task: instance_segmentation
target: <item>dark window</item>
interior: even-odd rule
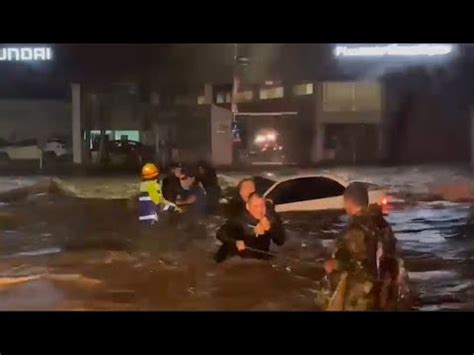
[[[278,185],[267,197],[272,200],[276,204],[282,204],[310,200],[339,196],[343,194],[345,189],[341,184],[331,179],[323,177],[307,177],[305,178],[299,178],[284,182]]]
[[[259,176],[254,176],[253,179],[255,184],[256,190],[259,194],[264,194],[275,182],[273,180]]]

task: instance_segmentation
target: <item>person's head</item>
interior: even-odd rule
[[[198,171],[200,175],[205,175],[208,169],[209,164],[205,161],[204,160],[200,160],[197,164]]]
[[[160,172],[158,167],[155,164],[151,163],[146,163],[142,168],[142,172],[141,172],[143,180],[153,180],[158,178]]]
[[[196,182],[196,175],[195,169],[193,169],[189,167],[183,167],[181,171],[181,176],[179,177],[180,179],[181,187],[186,190],[190,189],[192,185]]]
[[[347,213],[351,215],[357,214],[361,210],[368,207],[369,201],[367,186],[362,183],[355,182],[348,185],[345,190],[344,195],[344,207]]]
[[[241,197],[244,202],[247,202],[250,195],[256,191],[255,183],[254,183],[253,179],[249,178],[248,178],[241,180],[238,185],[238,189],[240,197]]]
[[[259,194],[255,192],[251,193],[246,204],[246,208],[248,211],[255,219],[260,220],[266,215],[266,208],[265,199]]]
[[[170,170],[172,175],[173,175],[179,179],[181,177],[182,173],[182,165],[178,163],[174,163],[170,165]]]

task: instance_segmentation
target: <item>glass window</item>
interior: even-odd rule
[[[328,112],[331,111],[360,111],[364,112],[377,111],[381,109],[381,87],[379,83],[375,82],[327,82],[323,84],[323,110]]]
[[[313,94],[313,84],[311,83],[303,83],[305,84],[300,84],[293,86],[293,94],[296,96],[309,95]]]
[[[352,111],[353,107],[354,91],[354,82],[325,82],[323,85],[323,111]]]
[[[275,181],[264,177],[258,176],[254,176],[253,179],[255,184],[256,190],[258,193],[263,194],[275,183]]]
[[[225,102],[225,98],[226,94],[224,93],[217,93],[216,98],[216,103],[223,103]]]
[[[331,179],[324,177],[306,177],[304,178],[300,178],[294,179],[280,183],[267,197],[272,200],[276,204],[283,204],[317,199],[340,196],[344,193],[345,188],[337,182]]]
[[[379,111],[381,108],[381,88],[378,83],[370,82],[357,82],[355,86],[354,101],[354,110],[359,111]]]
[[[277,86],[279,87],[265,88],[261,88],[259,94],[259,98],[263,100],[267,99],[282,98],[284,95],[284,90],[282,86]]]
[[[253,91],[251,90],[245,90],[247,91],[242,91],[237,93],[237,98],[236,96],[237,102],[242,102],[251,101],[253,98]]]
[[[198,105],[202,105],[205,104],[205,96],[198,96],[197,99],[197,103]]]

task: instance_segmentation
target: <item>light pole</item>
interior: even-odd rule
[[[233,53],[234,53],[232,73],[233,77],[232,85],[231,106],[232,115],[234,124],[236,122],[237,104],[237,96],[239,81],[238,76],[237,78],[238,72],[238,44],[236,43],[234,44],[233,45]]]

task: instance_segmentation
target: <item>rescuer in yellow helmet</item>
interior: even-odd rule
[[[171,211],[175,210],[179,212],[179,210],[176,205],[164,199],[161,186],[158,180],[160,173],[159,169],[154,163],[148,163],[143,166],[141,174],[142,176],[142,181],[140,184],[139,207],[139,221],[148,224],[153,224],[158,222],[161,212],[170,210]]]

